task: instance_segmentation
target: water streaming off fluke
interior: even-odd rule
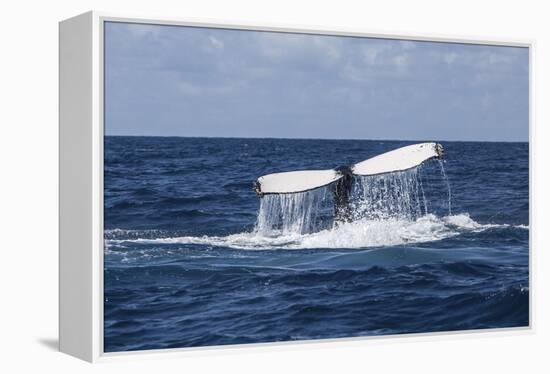
[[[302,234],[316,231],[320,227],[321,216],[326,215],[327,206],[332,206],[332,199],[330,187],[323,187],[318,189],[299,193],[265,195],[261,200],[255,231],[259,234],[266,236],[276,234],[288,235],[289,234]]]
[[[430,198],[440,199],[442,195],[428,196],[427,192],[424,187],[424,173],[432,171],[420,166],[409,170],[372,176],[354,176],[350,202],[352,214],[350,218],[353,222],[361,220],[380,221],[392,219],[414,221],[430,213]],[[258,234],[266,236],[299,234],[306,234],[318,231],[339,223],[334,220],[334,211],[333,186],[329,185],[315,190],[298,193],[265,195],[261,200],[255,231]],[[450,185],[446,177],[443,164],[439,163],[441,170],[441,178],[445,180],[439,181],[447,189],[448,203],[447,209],[450,214]]]

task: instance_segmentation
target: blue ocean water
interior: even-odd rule
[[[325,169],[354,163],[411,143],[399,141],[179,138],[175,137],[110,137],[105,137],[105,169],[104,346],[105,352],[295,340],[526,326],[529,322],[529,155],[527,143],[442,142],[446,152],[445,162],[429,161],[418,169],[376,179],[356,178],[354,189],[356,217],[349,223],[333,223],[330,189],[322,189],[284,201],[276,197],[257,198],[251,184],[260,175],[287,170]]]

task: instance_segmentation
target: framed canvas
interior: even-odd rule
[[[199,23],[182,20],[133,18],[91,12],[60,22],[60,350],[91,362],[124,354],[257,344],[451,333],[508,331],[531,328],[530,215],[530,42],[458,39],[427,36],[366,34],[352,30],[316,30],[311,28]]]

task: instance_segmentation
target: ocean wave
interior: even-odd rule
[[[275,230],[267,234],[258,231],[246,232],[224,236],[171,236],[158,230],[146,231],[118,230],[108,230],[105,234],[105,243],[107,247],[132,243],[157,245],[188,244],[204,245],[211,247],[224,247],[249,250],[298,249],[308,249],[365,248],[431,242],[450,238],[464,233],[506,228],[529,229],[524,225],[496,224],[482,224],[475,221],[467,213],[438,217],[430,213],[415,220],[394,218],[381,220],[363,219],[352,222],[338,224],[331,228],[308,234],[300,234],[296,233],[284,234]]]

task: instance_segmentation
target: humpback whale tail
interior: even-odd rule
[[[351,215],[349,204],[349,197],[353,179],[353,175],[362,176],[377,175],[407,170],[418,166],[427,160],[443,158],[443,148],[441,144],[431,142],[410,145],[393,150],[349,166],[341,166],[334,169],[293,171],[269,174],[259,177],[254,184],[254,189],[259,197],[269,194],[283,194],[304,192],[333,184],[333,190],[335,205],[335,213],[338,220],[348,220]]]

